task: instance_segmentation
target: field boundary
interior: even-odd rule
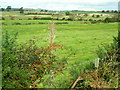
[[[63,68],[63,70],[66,69],[77,66],[82,65],[93,62],[95,62],[95,68],[96,67],[98,66],[96,64],[99,63],[100,58],[97,58],[97,59],[89,61],[86,61],[86,62],[73,65],[72,65],[68,67]]]

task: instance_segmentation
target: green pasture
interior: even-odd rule
[[[79,63],[91,60],[95,60],[93,59],[97,58],[96,51],[98,49],[98,45],[111,43],[112,41],[113,36],[117,36],[118,23],[109,23],[91,24],[81,24],[81,21],[65,21],[64,22],[68,22],[68,24],[61,24],[55,25],[55,43],[61,45],[63,45],[64,48],[62,49],[58,49],[55,53],[59,58],[63,58],[64,57],[69,56],[67,60],[70,64]],[[49,28],[49,24],[33,24],[29,25],[2,25],[2,32],[4,33],[6,30],[10,32],[12,36],[15,32],[17,32],[19,33],[17,41],[19,43],[23,43],[31,39],[34,39],[39,47],[43,46],[44,47],[48,46],[49,44],[49,32],[50,32]],[[1,22],[3,22],[8,24],[17,22],[24,23],[47,22],[47,23],[52,21],[46,20],[5,20]],[[63,22],[63,21],[54,21],[57,22]]]

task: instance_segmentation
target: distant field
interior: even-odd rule
[[[89,14],[90,13],[91,14],[92,13],[105,14],[115,14],[117,13],[113,13],[105,12],[104,13],[101,11],[72,11],[70,12],[77,13],[85,13]]]
[[[6,21],[7,20],[26,20],[33,19],[33,17],[41,18],[42,17],[53,17],[54,19],[59,18],[59,19],[66,18],[66,19],[72,16],[68,15],[65,15],[65,11],[61,12],[54,12],[54,13],[54,14],[58,14],[60,15],[52,15],[54,16],[50,15],[39,15],[35,14],[37,15],[32,14],[26,15],[26,10],[24,14],[20,14],[19,11],[8,11],[10,12],[5,11],[3,12],[2,13],[2,17],[4,17]],[[103,13],[100,11],[70,11],[71,14],[77,14],[75,13],[82,14],[89,14],[87,16],[81,15],[75,16],[75,18],[81,18],[85,20],[93,19],[94,20],[103,20],[107,17],[110,17],[114,15],[118,15],[114,13]],[[53,12],[37,12],[38,13],[53,13]],[[96,16],[94,17],[91,16],[93,15],[99,15],[99,16],[97,19]]]
[[[117,23],[109,23],[91,24],[81,24],[81,21],[65,21],[63,22],[69,22],[67,23],[69,24],[65,24],[55,25],[55,32],[56,34],[55,43],[65,46],[63,50],[57,50],[56,54],[62,58],[62,57],[67,55],[71,53],[69,52],[73,52],[77,53],[75,55],[71,55],[68,59],[69,62],[73,64],[73,63],[77,62],[78,63],[95,59],[97,57],[96,55],[96,51],[99,45],[103,43],[111,43],[112,41],[113,36],[116,36],[117,34]],[[19,43],[25,42],[29,40],[34,38],[36,41],[37,45],[42,46],[47,46],[49,43],[49,24],[33,24],[29,25],[4,25],[2,26],[2,30],[3,34],[6,30],[8,31],[12,34],[16,32],[18,32],[19,33],[18,40]],[[1,22],[3,22],[9,24],[16,23],[14,22],[26,23],[30,23],[45,22],[49,23],[51,21],[47,20],[5,20]],[[59,21],[60,23],[64,21]],[[58,21],[54,21],[57,22],[59,22]]]

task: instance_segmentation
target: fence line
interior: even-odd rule
[[[98,68],[99,64],[99,62],[100,58],[97,58],[97,59],[89,61],[86,61],[86,62],[73,65],[72,65],[68,67],[62,68],[62,70],[63,70],[76,66],[82,65],[88,63],[94,62],[96,68]],[[50,75],[51,74],[50,79],[51,83],[54,79],[54,73],[51,69],[50,71]]]
[[[86,62],[73,65],[72,65],[68,67],[63,68],[63,70],[69,68],[76,66],[82,65],[88,63],[95,62],[97,60],[98,62],[99,58],[97,58],[97,59],[89,61],[86,61]]]

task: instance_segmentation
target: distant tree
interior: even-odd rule
[[[111,12],[114,12],[114,10],[111,10]]]
[[[104,22],[107,23],[111,22],[110,21],[110,18],[106,17],[108,18],[105,18]]]
[[[102,12],[105,12],[103,9]]]
[[[84,14],[84,16],[88,16],[88,14]]]
[[[101,15],[96,15],[96,18],[99,18],[100,16]]]
[[[6,10],[9,11],[11,10],[11,6],[7,6]]]
[[[117,13],[117,10],[115,10],[114,13]]]
[[[45,12],[48,12],[48,10],[45,10]]]
[[[119,20],[117,15],[116,15],[111,18],[107,18],[109,17],[105,18],[104,22],[106,23],[113,22],[119,22],[120,20]]]
[[[95,17],[94,13],[92,16],[93,17]]]
[[[73,21],[73,19],[71,18],[66,19],[69,21]]]
[[[4,16],[3,18],[2,16],[2,20],[5,20]]]
[[[110,12],[108,9],[106,12]]]
[[[44,10],[41,10],[42,13]]]
[[[5,9],[3,8],[1,8],[1,11],[5,11]]]
[[[63,20],[65,20],[64,16],[62,19]]]
[[[24,10],[22,6],[19,10],[21,12],[19,13],[24,13]]]
[[[66,11],[68,12],[65,12],[66,15],[70,15],[70,12]]]
[[[35,16],[34,15],[33,20],[37,20],[38,18],[39,17]]]
[[[91,19],[89,19],[89,21],[94,21]]]

